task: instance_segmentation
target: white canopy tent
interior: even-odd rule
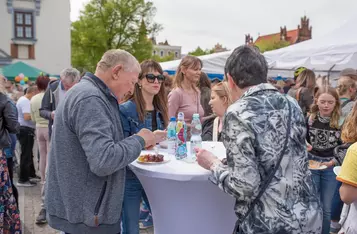
[[[338,74],[342,70],[346,68],[357,68],[357,33],[355,25],[357,24],[357,18],[354,18],[335,30],[322,37],[313,39],[280,49],[263,53],[269,65],[270,75],[275,75],[279,74],[284,76],[287,73],[292,76],[292,71],[298,67],[303,66],[313,70],[317,73],[322,73],[334,75]]]
[[[328,75],[332,77],[336,77],[340,71],[346,68],[357,68],[357,31],[355,26],[357,25],[357,17],[356,17],[335,30],[322,37],[316,38],[287,47],[280,49],[263,53],[268,63],[270,77],[278,76],[287,77],[293,77],[293,71],[300,66],[304,66],[315,71],[317,74]],[[211,78],[216,77],[223,77],[225,63],[232,51],[230,51],[207,55],[198,57],[203,61],[203,71],[207,73]],[[172,74],[174,74],[181,60],[172,61],[161,63],[162,68]]]
[[[223,77],[224,71],[224,67],[227,59],[232,52],[233,51],[225,51],[227,52],[223,52],[212,54],[201,56],[199,56],[203,64],[203,66],[202,71],[203,71],[208,74],[208,75],[211,79],[216,78],[222,79]],[[174,74],[176,71],[181,61],[182,60],[175,60],[173,61],[165,62],[161,63],[162,68],[170,74]]]

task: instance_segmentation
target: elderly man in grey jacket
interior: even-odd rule
[[[163,131],[155,134],[145,128],[137,134],[125,139],[123,134],[118,107],[118,101],[127,93],[132,91],[140,73],[140,66],[136,59],[130,54],[122,50],[111,50],[105,53],[97,65],[95,74],[87,73],[78,84],[68,91],[65,98],[59,105],[56,110],[48,168],[46,188],[46,202],[47,216],[49,225],[55,229],[74,234],[84,233],[89,234],[115,234],[120,232],[120,217],[124,191],[125,167],[136,159],[144,147],[149,147],[157,144],[156,139],[163,137]]]

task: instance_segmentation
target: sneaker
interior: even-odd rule
[[[333,221],[331,221],[330,228],[330,234],[338,234],[341,229],[342,225],[337,222]]]
[[[147,218],[150,212],[148,211],[150,210],[146,210],[140,209],[140,212],[139,221],[145,221]]]
[[[18,187],[32,187],[36,185],[36,184],[33,183],[29,181],[23,182],[18,181],[17,184]]]
[[[41,209],[41,210],[37,218],[36,219],[36,224],[45,224],[47,223],[46,216],[46,211],[45,209]]]
[[[152,216],[150,213],[147,218],[143,221],[142,220],[139,224],[139,228],[142,230],[143,230],[153,227],[153,221]]]
[[[36,177],[30,177],[30,181],[35,182],[40,182],[41,180],[42,179],[38,176],[34,176]]]

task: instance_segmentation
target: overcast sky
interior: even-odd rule
[[[262,35],[280,32],[280,26],[286,25],[288,30],[296,29],[301,17],[305,14],[310,18],[310,24],[313,28],[313,37],[319,37],[338,27],[342,24],[356,15],[357,11],[357,0],[269,0],[185,0],[152,0],[157,9],[157,13],[154,20],[162,25],[164,29],[158,34],[157,41],[164,41],[166,38],[171,45],[181,45],[183,53],[193,50],[198,46],[202,48],[211,48],[218,42],[222,44],[229,49],[233,49],[245,42],[245,34],[250,33],[256,39],[259,33]],[[71,21],[77,20],[83,5],[89,0],[71,0]]]

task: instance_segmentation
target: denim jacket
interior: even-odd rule
[[[120,112],[122,125],[125,137],[128,137],[140,131],[141,129],[146,128],[150,130],[152,130],[152,116],[149,112],[145,117],[145,118],[143,122],[139,120],[139,117],[136,108],[136,104],[131,100],[128,101],[119,105],[119,110]],[[161,130],[165,129],[165,128],[162,116],[160,112],[156,110],[157,130]]]

